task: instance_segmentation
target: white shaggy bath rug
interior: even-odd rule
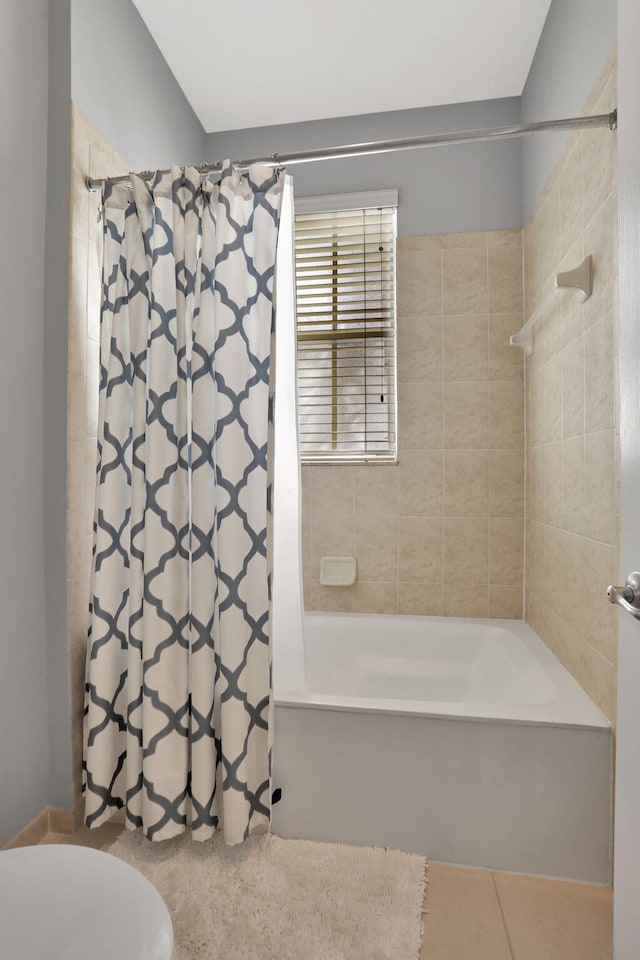
[[[234,847],[225,846],[218,835],[203,844],[191,841],[190,833],[169,841],[151,843],[138,832],[124,832],[108,851],[140,870],[156,887],[168,906],[174,926],[175,960],[418,960],[426,861],[417,855],[379,849],[260,836]]]

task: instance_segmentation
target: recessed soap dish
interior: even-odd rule
[[[350,586],[356,581],[356,559],[353,557],[322,557],[320,565],[320,584],[328,586]]]

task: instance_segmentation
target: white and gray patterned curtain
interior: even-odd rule
[[[271,402],[270,363],[274,314],[274,275],[284,174],[256,165],[245,176],[226,163],[220,183],[203,182],[194,168],[156,175],[150,186],[133,176],[131,186],[106,184],[104,201],[99,428],[91,610],[85,706],[84,792],[86,824],[96,827],[124,806],[128,824],[155,840],[167,839],[190,827],[196,840],[209,838],[221,820],[226,841],[233,844],[268,828],[270,817],[270,472]]]

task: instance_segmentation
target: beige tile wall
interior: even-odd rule
[[[100,286],[95,242],[100,197],[86,190],[85,178],[127,173],[130,168],[78,108],[72,103],[72,154],[69,258],[70,268],[70,285],[68,322],[67,497],[68,557],[67,561],[68,617],[68,652],[70,665],[72,724],[72,783],[74,808],[79,809],[81,798],[82,725],[92,539],[93,505],[97,443],[99,356],[99,308]]]
[[[523,363],[521,351],[509,346],[509,336],[523,325],[522,234],[520,230],[402,238],[398,240],[398,334],[399,452],[397,465],[303,466],[303,538],[305,601],[307,609],[488,617],[522,617],[524,501]],[[319,583],[320,558],[327,555],[354,555],[357,560],[357,582],[353,588],[327,588]]]
[[[574,291],[559,291],[535,326],[534,353],[527,361],[527,508],[526,619],[611,720],[615,715],[617,617],[605,598],[606,585],[618,577],[617,435],[615,359],[616,339],[616,137],[606,129],[573,133],[524,231],[526,315],[547,302],[556,272],[576,266],[588,252],[594,257],[594,288],[592,297],[582,305]],[[615,106],[615,55],[611,56],[585,107],[585,113],[606,113]]]

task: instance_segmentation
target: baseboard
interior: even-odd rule
[[[77,808],[72,810],[48,805],[8,843],[6,849],[10,849],[25,846],[35,845],[41,841],[47,833],[68,834],[75,832],[83,823],[84,805],[80,804]]]
[[[73,810],[51,806],[48,808],[49,824],[49,831],[53,833],[64,834],[72,834],[76,828],[75,823],[75,814]]]
[[[73,832],[80,828],[84,823],[84,802],[80,801],[79,805],[74,808],[73,813]]]
[[[10,849],[37,844],[49,831],[49,812],[50,808],[47,806],[31,821],[14,836],[12,840],[8,843],[6,849]]]

